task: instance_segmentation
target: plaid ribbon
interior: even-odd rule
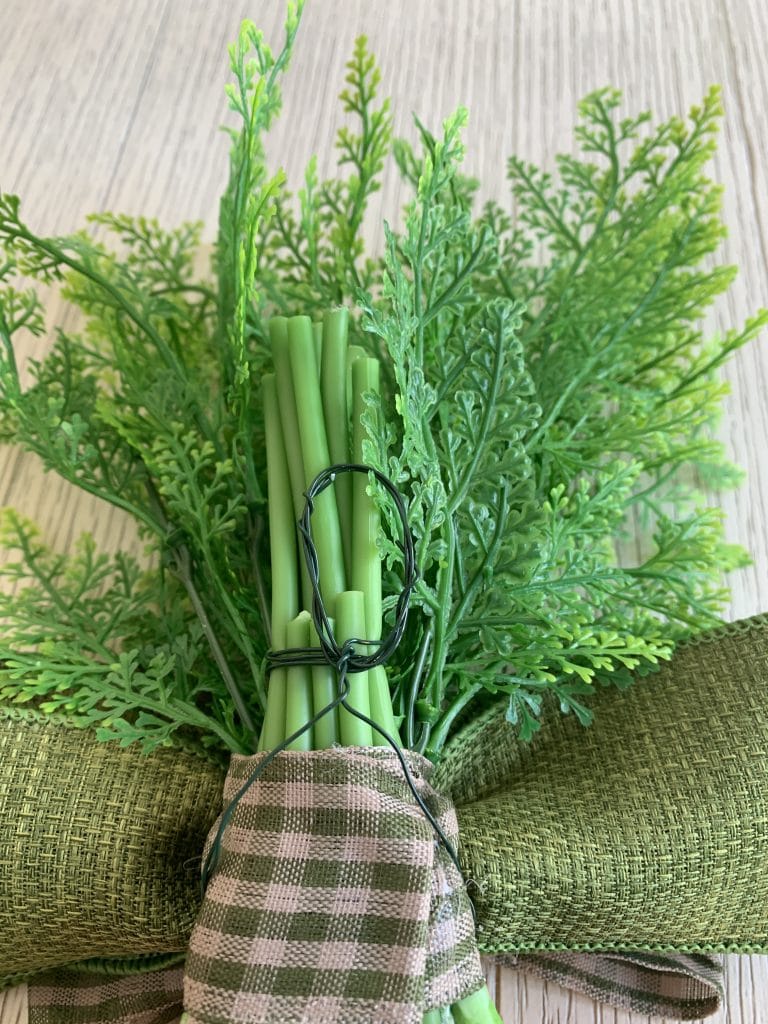
[[[453,1002],[484,984],[471,910],[459,873],[437,842],[432,828],[413,799],[394,752],[384,747],[350,748],[309,752],[285,751],[272,761],[240,800],[223,835],[220,856],[191,937],[185,977],[185,1004],[191,1024],[267,1024],[278,1021],[288,1024],[418,1024],[427,1009]],[[445,831],[457,841],[458,827],[452,804],[429,785],[430,763],[415,753],[407,753],[408,764],[415,786]],[[267,755],[233,758],[225,786],[225,806]]]
[[[28,1002],[29,1024],[95,1024],[101,1022],[112,1024],[167,1024],[178,1019],[182,1012],[183,968],[179,966],[120,977],[108,977],[101,971],[90,971],[68,968],[56,969],[37,976],[28,986]]]
[[[707,955],[548,953],[496,957],[500,964],[533,974],[572,990],[582,992],[597,1001],[635,1012],[682,1020],[696,1020],[721,1010],[723,997],[723,975],[721,957]],[[109,1021],[113,1024],[166,1024],[177,1019],[182,1011],[183,973],[180,968],[108,980],[101,974],[86,974],[65,969],[47,973],[29,987],[29,1024],[93,1024],[97,1021]]]
[[[724,994],[722,958],[705,954],[607,953],[543,952],[532,954],[498,956],[497,961],[501,966],[512,967],[585,994],[595,1000],[635,1012],[682,1020],[696,1020],[720,1010]]]

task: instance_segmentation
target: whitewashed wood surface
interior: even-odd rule
[[[660,117],[687,110],[714,81],[723,85],[727,118],[713,174],[726,188],[724,213],[729,232],[722,259],[740,264],[742,275],[711,318],[715,329],[737,324],[760,305],[768,305],[768,194],[765,156],[768,149],[768,7],[761,0],[412,0],[310,0],[285,94],[285,110],[271,137],[268,152],[297,186],[309,154],[319,153],[321,171],[329,169],[344,65],[357,35],[367,33],[381,63],[384,91],[392,95],[397,133],[411,135],[411,110],[433,127],[460,102],[470,107],[467,165],[484,182],[484,195],[504,198],[504,160],[511,152],[548,165],[556,152],[570,149],[576,100],[592,89],[609,83],[623,88],[631,111],[651,107]],[[80,226],[86,213],[106,209],[153,215],[170,225],[184,219],[204,219],[211,239],[226,171],[227,140],[217,129],[225,115],[226,44],[234,38],[241,17],[249,16],[277,43],[283,14],[283,0],[4,0],[0,5],[0,188],[21,192],[29,221],[43,233],[64,233]],[[732,458],[748,471],[747,481],[738,493],[714,496],[727,512],[727,536],[750,547],[755,565],[733,577],[733,618],[768,609],[768,480],[766,392],[768,385],[768,337],[734,358],[726,374],[733,385],[721,432]],[[105,547],[131,547],[135,540],[124,517],[43,475],[33,458],[6,449],[0,452],[0,505],[12,504],[38,520],[53,544],[65,548],[80,531],[91,530]],[[489,972],[505,1024],[646,1024],[648,1017],[615,1011],[520,974]],[[768,957],[727,957],[728,1003],[712,1024],[768,1024]],[[22,987],[0,996],[0,1024],[26,1022],[26,993]],[[391,179],[378,196],[370,221],[396,217],[400,193]]]

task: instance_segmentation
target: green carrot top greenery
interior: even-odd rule
[[[467,112],[459,108],[435,133],[416,120],[416,145],[393,138],[389,102],[379,97],[379,73],[362,37],[356,42],[341,99],[345,122],[337,134],[338,176],[321,182],[313,159],[295,197],[267,166],[261,140],[280,110],[280,82],[292,54],[303,2],[289,4],[284,45],[276,57],[249,21],[230,50],[229,104],[237,118],[210,277],[194,275],[201,225],[166,230],[150,220],[100,212],[80,234],[51,238],[37,234],[15,195],[0,194],[0,378],[2,439],[39,455],[48,470],[132,515],[147,546],[148,561],[99,553],[87,535],[66,555],[51,551],[32,524],[6,509],[0,541],[10,552],[0,604],[0,699],[36,703],[127,745],[202,744],[213,752],[253,750],[267,706],[264,658],[272,643],[267,462],[266,416],[277,318],[349,308],[348,344],[380,369],[359,372],[358,403],[349,420],[324,413],[329,440],[355,436],[362,461],[388,475],[407,498],[420,575],[404,640],[386,671],[401,741],[437,757],[455,722],[492,697],[508,700],[508,720],[527,738],[536,729],[546,691],[588,723],[588,694],[598,681],[622,685],[668,656],[679,639],[717,622],[728,598],[722,572],[746,563],[746,552],[724,542],[721,510],[708,506],[703,492],[735,485],[741,478],[712,434],[726,389],[718,368],[768,322],[765,311],[720,337],[702,335],[701,316],[736,274],[710,261],[723,235],[719,189],[706,175],[722,110],[716,88],[688,116],[653,126],[649,114],[620,116],[621,97],[610,89],[593,92],[579,106],[576,155],[559,156],[554,177],[513,156],[507,165],[515,215],[496,203],[477,204],[479,184],[461,173]],[[394,168],[412,189],[401,228],[386,225],[384,254],[367,252],[362,224],[371,196]],[[383,628],[390,626],[403,569],[395,516],[371,481],[367,495],[383,519],[376,541],[383,560]],[[53,282],[81,313],[77,331],[55,326],[52,345],[35,285]],[[30,362],[30,383],[17,365],[14,342],[27,331],[38,336],[45,354]],[[620,544],[641,530],[645,555],[631,565],[619,559]],[[348,567],[353,540],[342,530]]]

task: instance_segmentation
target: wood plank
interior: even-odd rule
[[[0,993],[0,1024],[27,1024],[28,1020],[27,995],[27,985],[20,985]]]

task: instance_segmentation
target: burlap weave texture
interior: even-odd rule
[[[594,724],[585,729],[573,715],[562,715],[554,696],[546,699],[541,728],[528,745],[511,741],[503,702],[460,732],[447,747],[434,779],[453,796],[460,824],[462,860],[466,875],[478,883],[472,894],[481,926],[478,939],[482,952],[593,951],[768,952],[768,669],[768,616],[762,615],[710,631],[680,645],[671,660],[625,690],[598,687],[587,703],[595,710]]]
[[[548,709],[542,730],[530,746],[518,743],[500,705],[454,737],[432,782],[453,796],[461,829],[460,854],[478,912],[481,949],[530,954],[516,957],[518,968],[536,970],[610,1002],[681,1017],[683,1004],[693,1003],[690,1015],[698,1018],[719,1005],[721,984],[715,951],[768,951],[768,875],[768,617],[760,616],[716,630],[680,647],[670,664],[624,693],[608,688],[594,693],[595,724],[587,731],[555,706]],[[221,807],[222,771],[175,749],[147,758],[133,749],[121,750],[49,717],[0,709],[0,981],[97,954],[134,957],[142,951],[185,948],[198,904],[200,854],[204,838]],[[82,1006],[75,1015],[62,980],[60,1004],[35,1009],[34,1024],[68,1024],[87,1020]],[[633,949],[623,958],[621,977],[607,977],[607,957]],[[650,959],[672,979],[663,993],[646,965]],[[564,950],[594,955],[572,959]],[[156,830],[158,808],[166,831]]]
[[[93,731],[75,728],[61,718],[0,705],[0,988],[16,977],[94,957],[123,958],[153,956],[158,964],[185,949],[199,904],[200,846],[220,807],[223,771],[200,757],[170,748],[145,756],[136,749],[96,741]]]

